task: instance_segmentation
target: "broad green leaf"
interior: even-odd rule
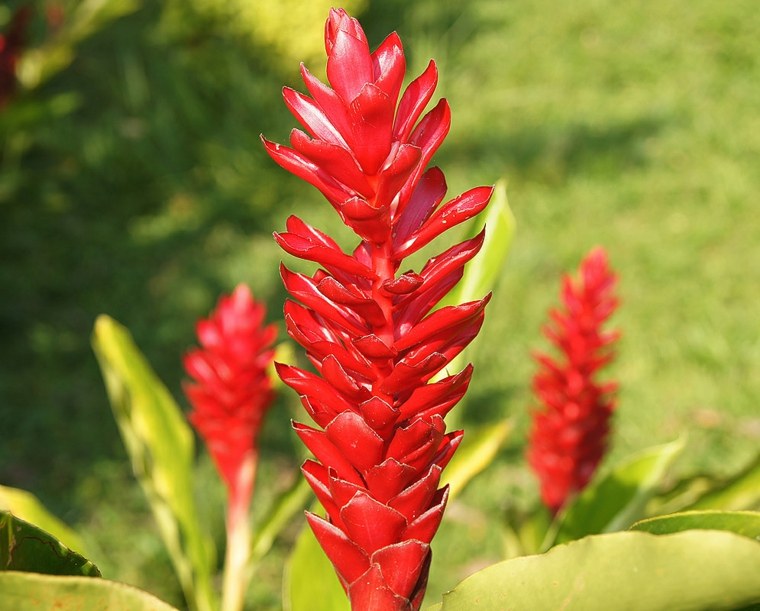
[[[733,477],[721,483],[715,488],[705,494],[694,503],[687,508],[696,510],[702,509],[744,510],[760,509],[760,453],[756,458],[744,469]]]
[[[56,609],[77,611],[177,611],[176,609],[148,593],[124,584],[103,579],[95,579],[83,577],[63,577],[21,572],[6,572],[0,574],[0,611],[52,610]]]
[[[469,577],[444,596],[440,611],[582,611],[703,611],[734,610],[760,602],[760,544],[733,533],[717,531],[687,531],[675,534],[658,536],[640,532],[625,532],[587,537],[552,549],[545,554],[518,558],[493,565]]]
[[[253,537],[250,559],[251,566],[261,560],[270,549],[276,537],[297,513],[303,510],[313,496],[311,489],[304,478],[299,477],[294,485],[275,500],[272,506],[261,522]]]
[[[54,537],[40,528],[21,519],[6,511],[0,511],[0,571],[23,571],[56,575],[71,575],[91,577],[99,577],[100,573],[96,566],[84,557],[68,548]]]
[[[468,430],[465,435],[460,447],[443,473],[441,484],[450,486],[450,500],[459,494],[471,479],[491,464],[506,438],[512,427],[512,423],[508,421],[503,421],[498,423],[487,425],[479,429]]]
[[[633,522],[642,517],[644,507],[660,483],[667,470],[684,447],[685,443],[683,438],[667,444],[647,449],[634,455],[621,464],[613,467],[611,471],[592,482],[569,506],[558,519],[556,527],[556,537],[549,534],[545,548],[557,543],[561,543],[580,538],[586,535],[612,532],[628,528]]]
[[[695,529],[728,531],[760,541],[760,512],[742,511],[689,511],[680,513],[650,518],[637,522],[631,526],[631,530],[643,531],[658,535],[667,534]]]
[[[0,485],[0,510],[5,510],[51,534],[67,547],[86,555],[87,551],[83,542],[77,533],[45,508],[38,498],[30,492],[16,488]]]
[[[215,607],[211,585],[211,576],[214,559],[213,545],[199,521],[193,494],[194,437],[181,410],[134,343],[128,331],[109,317],[101,315],[96,321],[93,344],[102,372],[115,417],[136,476],[146,495],[188,602],[202,611],[207,611]]]
[[[347,597],[340,583],[333,567],[314,536],[310,527],[306,524],[299,535],[286,565],[283,586],[283,608],[287,611],[350,611]]]

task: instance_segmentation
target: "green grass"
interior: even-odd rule
[[[500,558],[498,522],[508,504],[528,505],[535,497],[535,484],[525,470],[522,452],[530,405],[531,350],[547,347],[538,333],[548,307],[557,300],[559,275],[573,268],[593,245],[604,245],[620,277],[621,308],[614,321],[624,334],[611,375],[622,384],[611,459],[689,432],[689,445],[678,469],[730,471],[749,459],[760,443],[760,318],[760,217],[758,213],[760,134],[760,17],[751,1],[671,0],[646,6],[601,0],[575,2],[476,0],[446,8],[438,1],[373,0],[362,19],[375,45],[392,29],[399,29],[415,73],[433,56],[439,61],[441,92],[452,105],[453,129],[436,160],[446,173],[452,194],[506,177],[518,227],[514,246],[492,301],[475,356],[476,374],[463,410],[465,425],[511,416],[517,428],[504,455],[451,506],[436,543],[430,589],[431,599],[479,566]],[[155,6],[115,24],[82,47],[78,60],[39,95],[73,90],[81,101],[77,111],[43,127],[14,178],[0,181],[0,202],[9,213],[1,231],[5,295],[0,316],[6,338],[0,371],[4,433],[0,449],[0,480],[33,490],[101,547],[107,575],[143,585],[176,603],[178,595],[143,501],[131,482],[87,340],[94,317],[103,310],[127,324],[170,387],[179,389],[181,352],[193,342],[193,319],[207,313],[218,293],[246,280],[268,304],[274,320],[284,298],[275,267],[281,257],[270,236],[292,212],[350,242],[324,201],[264,157],[257,134],[282,141],[292,125],[278,94],[282,82],[297,85],[296,66],[287,74],[267,60],[267,49],[253,48],[215,26],[200,40],[157,35],[153,29]],[[261,481],[262,505],[269,501],[268,487],[297,469],[287,420],[298,402],[288,393],[270,417],[263,459],[272,461]],[[280,572],[288,541],[276,547],[251,592],[252,609],[278,609]],[[216,489],[208,467],[200,486]]]

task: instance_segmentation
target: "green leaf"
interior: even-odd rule
[[[658,535],[667,534],[696,529],[728,531],[760,541],[760,512],[742,511],[689,511],[680,513],[650,518],[637,522],[631,526],[631,530],[643,531]]]
[[[736,609],[760,602],[760,544],[732,533],[717,531],[688,531],[675,534],[658,536],[640,532],[623,532],[589,537],[553,548],[545,554],[518,558],[494,565],[472,575],[444,596],[440,611],[573,611],[640,611],[711,611]]]
[[[474,237],[485,226],[486,234],[483,246],[480,251],[467,266],[461,280],[445,300],[446,304],[457,304],[483,298],[495,285],[506,261],[515,232],[515,218],[509,206],[506,191],[506,181],[502,180],[495,185],[492,199],[487,208],[471,221],[472,230],[470,234]]]
[[[51,534],[67,547],[87,556],[87,551],[83,542],[77,533],[54,515],[48,511],[35,495],[25,490],[0,485],[0,510],[5,510]]]
[[[760,509],[760,453],[756,458],[744,469],[733,477],[723,482],[705,494],[687,509],[714,509],[737,510]]]
[[[0,611],[13,611],[37,609],[42,610],[62,609],[87,611],[91,610],[104,611],[177,611],[176,609],[145,592],[125,584],[101,579],[94,579],[83,577],[63,577],[20,572],[0,573]]]
[[[504,559],[508,559],[538,553],[542,550],[543,544],[552,522],[552,517],[548,509],[542,503],[528,510],[519,510],[513,507],[507,507],[503,533],[504,537]]]
[[[276,537],[297,513],[303,510],[313,496],[311,489],[304,478],[299,477],[293,486],[276,499],[254,534],[250,559],[251,566],[262,559],[270,549]]]
[[[556,536],[548,535],[545,549],[553,543],[561,543],[580,538],[589,534],[607,533],[628,528],[633,522],[642,517],[644,508],[668,469],[686,444],[683,438],[667,444],[647,449],[634,455],[615,467],[608,473],[591,483],[560,516],[556,525]]]
[[[492,199],[487,208],[471,221],[469,233],[471,237],[476,235],[485,227],[486,233],[483,245],[479,253],[466,265],[462,279],[451,292],[440,301],[437,307],[456,305],[470,301],[481,299],[492,290],[497,282],[504,265],[511,246],[515,230],[515,219],[509,206],[506,191],[506,180],[501,180],[495,185]],[[454,372],[460,371],[472,359],[471,355],[478,343],[477,337],[450,362],[448,366],[434,377],[433,381],[438,380]],[[461,408],[448,413],[446,422],[449,429],[461,428]]]
[[[0,511],[0,571],[24,571],[57,575],[73,575],[91,577],[97,577],[101,574],[94,564],[76,552],[72,551],[50,534],[6,511]]]
[[[663,515],[683,511],[687,509],[708,492],[712,491],[719,485],[719,481],[713,476],[702,473],[690,475],[675,482],[665,490],[660,491],[651,498],[647,505],[645,514],[650,516]]]
[[[350,611],[348,600],[332,565],[314,536],[310,527],[306,524],[299,535],[285,568],[283,588],[283,606],[286,611]]]
[[[468,429],[460,446],[443,473],[441,484],[450,486],[450,500],[459,494],[471,479],[490,465],[504,442],[512,427],[512,423],[508,421],[503,421],[498,423],[487,425],[478,429]]]
[[[462,278],[455,288],[439,302],[438,307],[461,304],[470,301],[481,299],[494,288],[506,260],[513,238],[515,227],[515,220],[508,203],[506,192],[506,182],[502,180],[496,184],[492,199],[487,208],[472,220],[470,233],[472,237],[486,227],[486,236],[480,252],[467,264]],[[435,379],[439,379],[451,372],[460,371],[468,361],[473,346],[477,344],[477,338],[451,362]],[[447,421],[450,428],[457,428],[457,411],[448,414]]]
[[[148,500],[188,602],[202,611],[208,611],[215,607],[211,578],[214,556],[213,544],[202,528],[198,518],[193,492],[194,437],[182,411],[146,361],[126,329],[107,316],[101,316],[96,320],[93,344],[102,372],[115,417],[136,476]]]

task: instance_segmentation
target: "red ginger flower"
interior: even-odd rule
[[[615,382],[598,383],[594,378],[597,372],[613,359],[613,345],[619,337],[619,331],[603,332],[602,327],[618,306],[618,299],[613,295],[617,278],[610,268],[605,251],[598,247],[589,253],[580,265],[579,278],[575,283],[569,276],[564,276],[562,292],[563,310],[555,309],[550,312],[551,322],[544,327],[544,333],[562,354],[559,360],[545,354],[535,355],[540,367],[534,378],[534,392],[544,407],[535,413],[528,455],[529,462],[540,481],[543,503],[556,514],[571,495],[580,491],[588,484],[606,451],[611,416],[615,406],[613,394],[617,387]]]
[[[17,87],[16,70],[17,63],[26,43],[26,35],[32,11],[31,6],[21,6],[14,14],[5,34],[0,34],[0,109],[4,108],[10,101]]]
[[[265,413],[272,403],[273,393],[267,370],[275,353],[270,347],[276,335],[274,326],[262,327],[266,308],[254,300],[249,289],[240,284],[231,295],[221,298],[216,309],[209,318],[200,320],[197,325],[197,332],[201,348],[189,352],[184,359],[185,370],[196,381],[185,386],[187,396],[194,408],[189,419],[206,443],[213,459],[228,489],[233,490],[239,485],[240,472],[248,456],[256,451],[256,441]]]
[[[279,364],[280,378],[299,393],[304,407],[320,428],[294,423],[297,434],[317,459],[305,461],[302,470],[327,512],[327,520],[307,513],[311,528],[333,564],[354,610],[418,610],[424,595],[431,556],[430,542],[441,521],[449,489],[438,489],[441,474],[461,440],[462,432],[445,433],[444,415],[464,396],[473,368],[429,383],[476,335],[481,327],[488,298],[431,312],[437,303],[461,278],[464,264],[482,247],[483,233],[430,259],[420,272],[397,273],[403,260],[450,227],[471,218],[485,208],[493,189],[479,186],[441,205],[447,190],[444,175],[437,167],[425,168],[450,128],[450,110],[444,99],[420,119],[438,81],[434,62],[400,95],[406,67],[401,41],[394,32],[372,54],[360,24],[341,10],[331,10],[325,32],[329,89],[302,67],[303,80],[311,97],[284,88],[285,103],[309,134],[293,129],[289,148],[263,140],[276,163],[317,187],[361,240],[351,255],[344,252],[333,239],[294,216],[287,220],[287,231],[274,236],[287,253],[322,265],[311,277],[282,268],[282,279],[293,300],[284,304],[288,334],[305,349],[318,374]]]
[[[197,332],[202,348],[191,351],[184,359],[186,371],[195,381],[184,388],[194,410],[188,417],[204,440],[228,490],[226,521],[226,546],[222,609],[242,609],[249,575],[247,568],[250,551],[250,532],[248,514],[254,487],[258,454],[257,438],[265,413],[272,403],[273,393],[267,370],[275,353],[270,347],[276,335],[275,326],[263,327],[265,307],[254,300],[249,289],[240,284],[231,295],[220,299],[218,306],[209,318],[198,322]]]

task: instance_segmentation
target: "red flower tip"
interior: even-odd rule
[[[16,66],[26,44],[26,36],[33,9],[28,5],[24,5],[16,10],[5,34],[0,34],[0,109],[6,106],[10,101],[17,87]]]
[[[317,460],[305,463],[303,472],[327,512],[326,519],[309,515],[309,523],[334,567],[355,611],[417,610],[424,595],[431,556],[430,544],[443,515],[448,490],[438,488],[441,473],[461,441],[462,432],[446,433],[444,417],[465,394],[473,368],[430,382],[478,334],[489,298],[435,310],[437,303],[462,277],[464,266],[483,245],[483,233],[430,258],[420,271],[400,271],[403,260],[449,229],[483,211],[493,190],[482,186],[445,202],[446,182],[442,171],[426,167],[450,128],[450,109],[444,99],[423,116],[438,81],[434,62],[401,93],[406,63],[399,36],[392,34],[373,52],[359,23],[342,10],[331,10],[325,29],[328,87],[302,66],[301,73],[309,96],[286,88],[283,93],[286,105],[306,131],[293,130],[288,147],[264,140],[265,149],[278,164],[318,188],[360,240],[353,252],[346,252],[333,239],[294,216],[288,219],[285,232],[275,233],[275,240],[288,253],[321,266],[312,276],[281,268],[282,281],[293,299],[284,305],[287,333],[304,348],[317,373],[290,366],[278,366],[279,377],[299,394],[302,404],[319,428],[293,423],[295,431]]]
[[[536,354],[539,369],[534,378],[533,389],[542,407],[535,412],[527,459],[540,482],[542,501],[553,513],[557,513],[570,496],[582,490],[589,482],[606,451],[611,418],[615,405],[614,397],[615,383],[595,381],[596,372],[613,359],[613,346],[619,336],[618,331],[603,331],[602,327],[618,306],[618,300],[614,293],[617,278],[609,266],[605,251],[599,247],[591,251],[581,263],[578,278],[574,280],[567,276],[563,279],[562,298],[564,308],[550,311],[550,321],[544,328],[544,333],[557,348],[561,356],[556,359],[545,354]]]
[[[275,326],[263,327],[265,307],[254,300],[249,289],[240,284],[231,295],[222,297],[208,319],[201,319],[197,324],[197,334],[201,348],[190,351],[184,358],[185,371],[194,380],[185,384],[185,392],[194,409],[188,418],[206,443],[217,468],[229,489],[234,490],[239,484],[240,472],[247,457],[256,450],[256,439],[265,414],[273,399],[272,385],[267,370],[273,359],[274,352],[270,347],[276,336]]]

